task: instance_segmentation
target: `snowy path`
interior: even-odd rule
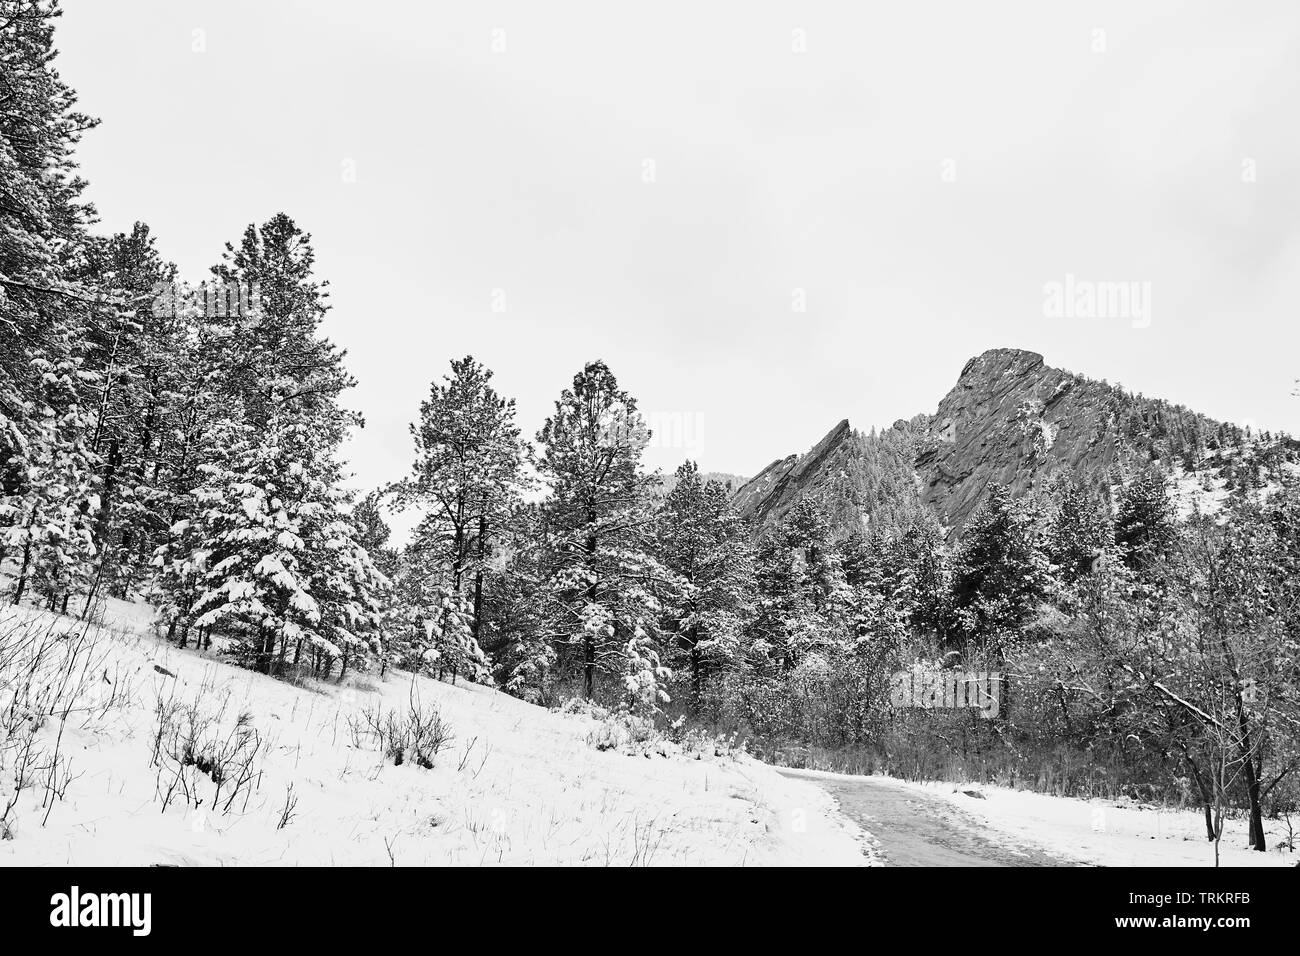
[[[1073,865],[1074,861],[1051,855],[1041,849],[1016,845],[1011,838],[982,826],[979,821],[940,798],[928,795],[881,777],[848,777],[780,769],[783,775],[813,783],[823,788],[838,800],[841,812],[870,833],[888,866],[1052,866]]]

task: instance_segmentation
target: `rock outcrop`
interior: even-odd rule
[[[781,519],[804,494],[817,494],[843,534],[872,523],[888,527],[918,508],[931,512],[951,536],[956,536],[982,502],[991,483],[1007,485],[1017,497],[1043,490],[1055,474],[1066,473],[1108,495],[1113,482],[1131,469],[1157,460],[1165,467],[1195,468],[1195,461],[1233,439],[1238,430],[1172,404],[1128,393],[1117,387],[1045,365],[1042,355],[1015,349],[992,349],[970,360],[934,414],[901,421],[879,434],[862,435],[842,420],[807,453],[777,460],[736,490],[732,499],[740,513],[761,526]]]
[[[1041,354],[1013,349],[995,349],[968,361],[953,389],[941,400],[926,437],[920,442],[916,464],[923,500],[944,526],[957,531],[981,502],[990,483],[1006,484],[1017,497],[1038,488],[1057,472],[1068,471],[1085,484],[1100,484],[1119,461],[1119,445],[1114,402],[1117,389],[1045,365]]]
[[[779,520],[806,491],[824,486],[830,470],[852,452],[849,440],[853,436],[849,423],[846,418],[840,422],[805,455],[794,455],[775,461],[735,491],[731,500],[739,512],[759,524]]]

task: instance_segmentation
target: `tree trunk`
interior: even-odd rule
[[[115,438],[110,441],[105,463],[99,511],[92,534],[92,539],[97,557],[95,576],[86,603],[86,614],[89,609],[102,580],[106,565],[110,562],[109,549],[107,544],[111,531],[111,518],[117,486],[117,474],[121,461],[120,442]]]
[[[476,643],[481,643],[480,637],[482,614],[484,574],[483,566],[486,554],[486,541],[487,525],[485,516],[480,516],[478,540],[478,565],[475,573],[474,588],[472,634]]]
[[[690,660],[691,668],[692,702],[692,711],[695,716],[699,716],[701,706],[703,677],[701,656],[698,647],[698,641],[693,637]]]
[[[590,633],[586,633],[583,640],[584,660],[584,695],[589,700],[593,697],[596,653],[594,638]],[[595,534],[589,534],[586,541],[586,549],[589,567],[594,565],[594,558],[598,550],[598,540]],[[598,595],[598,583],[594,578],[593,571],[593,579],[588,588],[588,605],[595,605]],[[597,517],[594,510],[588,510],[588,527],[594,526]]]
[[[35,514],[34,510],[27,524],[27,533],[23,551],[23,557],[14,595],[12,605],[19,605],[25,589],[31,556],[31,530],[34,526]]]
[[[273,639],[266,632],[264,628],[259,630],[258,670],[269,675],[272,668],[272,661]]]
[[[1242,757],[1243,771],[1249,803],[1249,840],[1253,850],[1262,852],[1267,850],[1262,821],[1262,807],[1260,782],[1254,758],[1254,748],[1251,737],[1249,723],[1239,692],[1236,696],[1236,708],[1240,735],[1239,746]]]

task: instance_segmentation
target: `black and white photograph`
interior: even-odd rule
[[[435,883],[380,871],[463,867],[480,903],[533,868],[675,868],[652,896],[712,894],[694,869],[854,868],[834,882],[887,911],[891,893],[1013,894],[1032,920],[1056,893],[1073,901],[1057,931],[1237,933],[1284,922],[1266,903],[1300,854],[1300,124],[1300,7],[1290,0],[1035,2],[448,0],[0,0],[0,883],[38,896],[0,907],[31,926],[155,939],[192,909],[186,894],[240,892],[291,913],[393,883],[392,909],[420,907]],[[645,884],[600,877],[611,902]],[[765,887],[777,899],[805,879],[787,874]]]

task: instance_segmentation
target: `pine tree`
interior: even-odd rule
[[[175,323],[187,332],[179,335],[165,374],[162,407],[157,412],[158,438],[148,485],[149,514],[137,531],[144,536],[138,547],[152,550],[151,566],[144,592],[168,626],[167,639],[179,638],[180,647],[187,646],[192,607],[203,590],[201,561],[204,551],[199,535],[200,491],[212,478],[211,468],[220,464],[234,445],[246,439],[248,427],[238,398],[225,393],[221,367],[215,358],[223,353],[222,331],[202,321],[197,305],[191,300],[176,312]]]
[[[894,647],[906,633],[915,602],[908,599],[900,585],[903,570],[898,563],[900,552],[883,534],[877,532],[869,535],[858,532],[843,543],[841,560],[847,592],[847,615],[855,645],[871,644],[880,647]]]
[[[749,640],[756,660],[765,660],[783,671],[792,670],[799,658],[801,649],[809,643],[808,637],[816,632],[812,613],[807,601],[794,551],[788,547],[778,530],[774,529],[761,535],[756,543],[754,563],[757,598],[749,628]]]
[[[633,398],[620,388],[614,375],[602,361],[589,362],[562,394],[537,437],[542,449],[537,465],[551,489],[542,511],[553,546],[548,556],[545,630],[552,642],[575,652],[585,696],[593,697],[597,671],[619,675],[629,703],[651,709],[668,698],[662,684],[670,675],[660,659],[654,627],[662,609],[661,599],[673,586],[672,576],[651,556],[653,515],[648,503],[657,478],[642,471],[640,459],[649,436]]]
[[[204,550],[191,561],[204,569],[202,590],[190,611],[194,625],[205,629],[219,624],[237,638],[239,657],[270,674],[284,663],[292,647],[296,664],[305,648],[312,656],[313,667],[329,674],[335,660],[342,662],[366,648],[366,634],[377,630],[377,596],[382,580],[345,521],[346,502],[338,491],[339,467],[329,450],[337,443],[339,419],[310,414],[312,406],[292,401],[297,382],[283,381],[273,389],[270,417],[262,429],[240,425],[223,463],[204,466],[208,477],[195,494],[199,505],[197,539]]]
[[[340,649],[338,681],[342,682],[351,664],[368,665],[372,659],[383,659],[390,582],[375,563],[351,514],[352,509],[346,497],[334,487],[326,491],[327,508],[321,532],[321,550],[313,572],[312,589],[321,612],[321,631],[327,641]]]
[[[706,677],[711,672],[736,664],[742,658],[742,638],[752,596],[753,572],[745,527],[729,504],[727,490],[716,481],[702,481],[696,462],[687,461],[677,469],[673,486],[658,514],[657,552],[662,564],[680,578],[682,585],[665,609],[665,630],[672,634],[689,671],[692,708],[698,713]]]
[[[482,632],[485,649],[497,666],[500,683],[510,693],[540,702],[548,702],[551,679],[558,657],[547,635],[547,614],[543,611],[548,594],[546,576],[551,545],[539,507],[528,504],[517,510],[507,529],[508,539],[503,544],[501,570],[488,579],[489,597],[484,603],[485,615]]]
[[[934,637],[941,646],[954,638],[957,627],[953,602],[952,560],[937,522],[931,514],[914,514],[899,535],[888,542],[885,562],[887,595],[898,607],[913,634]]]
[[[844,577],[838,549],[833,539],[832,527],[824,507],[811,496],[806,495],[799,500],[782,521],[782,531],[786,545],[796,552],[804,590],[814,613],[830,619],[842,608],[844,597]]]
[[[1048,595],[1050,587],[1049,561],[1040,546],[1034,516],[1027,508],[1013,500],[1005,485],[990,485],[987,500],[966,526],[955,564],[954,598],[968,647],[1000,653],[1006,639],[1031,619]]]
[[[1107,507],[1097,496],[1091,494],[1072,478],[1065,478],[1058,483],[1052,494],[1054,510],[1046,530],[1046,551],[1062,584],[1071,584],[1081,576],[1093,570],[1104,551],[1112,546],[1114,538],[1113,523]]]
[[[72,589],[82,586],[92,550],[87,537],[98,506],[94,456],[84,445],[86,398],[95,386],[95,374],[84,368],[84,334],[95,312],[109,307],[109,297],[100,287],[78,283],[87,243],[86,227],[94,218],[94,209],[79,199],[85,183],[77,176],[73,152],[81,134],[96,123],[75,109],[76,96],[53,69],[53,23],[59,14],[58,4],[3,0],[0,4],[0,219],[0,534],[0,559],[12,556],[19,568],[13,600],[18,601],[34,575],[51,606],[62,610]]]
[[[318,282],[313,273],[315,256],[310,237],[286,214],[278,213],[261,226],[248,225],[238,248],[228,243],[223,261],[211,270],[221,284],[219,301],[248,301],[254,305],[247,310],[218,309],[204,318],[226,331],[227,352],[221,359],[228,389],[238,398],[248,421],[259,428],[268,421],[277,402],[291,402],[306,406],[305,414],[330,413],[340,394],[355,383],[342,365],[343,355],[319,330],[328,309],[327,282]],[[277,383],[290,380],[298,386],[276,394]]]
[[[444,379],[445,384],[433,383],[429,397],[421,405],[419,422],[411,428],[417,450],[412,475],[399,489],[398,502],[423,508],[426,513],[417,530],[416,545],[422,561],[436,563],[448,575],[450,586],[457,597],[472,588],[470,627],[477,647],[483,613],[484,582],[494,550],[494,544],[516,508],[524,484],[521,473],[525,453],[515,421],[514,401],[501,398],[491,386],[492,372],[468,356],[452,363],[452,374]]]
[[[1168,553],[1177,535],[1176,518],[1165,477],[1152,467],[1138,473],[1122,489],[1118,505],[1114,528],[1115,543],[1129,566],[1135,570],[1141,571],[1149,568]]]
[[[87,443],[97,458],[101,504],[94,527],[95,569],[86,602],[87,611],[101,589],[124,598],[141,578],[150,555],[162,540],[166,525],[161,516],[166,496],[161,456],[178,397],[185,389],[180,358],[194,329],[195,314],[184,310],[166,311],[159,308],[160,294],[175,284],[175,267],[161,260],[147,226],[137,222],[130,234],[120,234],[93,244],[86,269],[90,276],[110,277],[119,297],[117,307],[89,329],[86,368],[95,372],[97,379]]]

